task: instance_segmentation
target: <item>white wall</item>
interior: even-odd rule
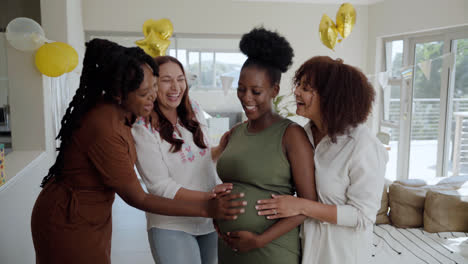
[[[34,64],[34,52],[22,52],[15,49],[10,45],[7,45],[7,62],[9,82],[10,123],[12,138],[13,149],[19,151],[45,150],[45,142],[44,113],[40,110],[44,109],[44,104],[43,100],[36,100],[43,97],[42,80],[42,76],[37,70]]]
[[[281,85],[281,93],[289,93],[291,89],[291,79],[295,70],[307,59],[315,55],[326,55],[343,58],[345,62],[355,65],[363,69],[367,68],[367,54],[368,6],[356,6],[358,16],[356,25],[352,34],[342,44],[338,44],[334,52],[322,45],[318,36],[318,27],[322,14],[326,13],[333,18],[339,8],[339,4],[327,5],[296,3],[265,3],[239,2],[228,0],[170,0],[136,0],[132,1],[122,0],[83,0],[83,19],[85,31],[127,31],[140,32],[145,19],[152,19],[169,18],[173,24],[175,33],[234,34],[244,34],[256,26],[263,25],[267,28],[277,30],[289,40],[295,52],[294,64],[284,76]],[[223,107],[234,107],[238,105],[235,93],[230,94],[230,98],[226,98],[218,93],[200,93],[196,96],[194,92],[193,97],[197,99],[203,107],[210,109],[206,102],[210,101],[217,107],[224,111]],[[102,15],[104,10],[107,15]]]
[[[15,119],[20,114],[27,118],[39,116],[37,123],[22,124],[22,129],[27,131],[17,133],[32,133],[26,137],[34,147],[29,147],[23,142],[25,149],[34,151],[24,151],[16,150],[9,154],[5,164],[7,171],[10,166],[23,168],[19,173],[15,173],[7,183],[0,187],[0,260],[1,264],[34,263],[35,258],[30,229],[30,219],[33,205],[37,196],[41,189],[39,185],[55,158],[53,126],[51,112],[52,104],[50,78],[46,77],[42,78],[35,68],[32,53],[26,53],[9,50],[8,57],[10,61],[13,57],[13,64],[8,66],[9,74],[13,68],[16,72],[13,78],[13,87],[11,91],[12,101],[15,96]],[[41,7],[42,25],[49,39],[67,42],[73,45],[80,54],[84,53],[72,43],[84,43],[84,33],[81,21],[81,15],[74,13],[81,9],[81,0],[41,0]],[[70,81],[69,85],[78,87],[78,83]],[[27,80],[18,80],[18,76]],[[34,139],[40,143],[33,143]]]

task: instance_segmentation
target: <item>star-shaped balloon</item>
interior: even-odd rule
[[[143,33],[145,37],[146,37],[153,31],[158,34],[161,39],[167,40],[172,36],[173,32],[173,27],[172,22],[168,19],[164,18],[162,19],[156,20],[150,19],[146,20],[143,25]]]
[[[143,27],[143,33],[146,39],[136,41],[135,44],[141,48],[149,55],[153,57],[161,56],[165,55],[166,51],[170,44],[169,38],[173,35],[173,25],[169,19],[164,18],[157,20],[149,19],[144,22]]]
[[[336,15],[336,24],[327,14],[323,14],[319,27],[319,35],[321,40],[324,45],[333,50],[337,42],[341,43],[343,39],[347,38],[351,33],[353,29],[356,22],[356,11],[351,3],[343,3],[340,7]],[[341,39],[337,39],[340,34],[342,37]]]
[[[164,56],[166,52],[166,51],[170,44],[170,40],[161,39],[156,32],[152,31],[150,31],[150,33],[144,38],[146,39],[136,41],[135,44],[141,48],[149,55],[153,57]]]
[[[332,50],[333,50],[336,44],[338,39],[337,38],[339,33],[334,22],[333,21],[328,15],[324,14],[323,14],[319,27],[319,35],[321,40],[323,44]]]

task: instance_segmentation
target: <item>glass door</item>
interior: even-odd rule
[[[411,46],[412,52],[410,54],[413,73],[411,95],[411,108],[409,126],[410,126],[409,141],[409,153],[408,178],[412,178],[429,179],[438,176],[437,166],[439,141],[444,131],[440,129],[442,120],[441,116],[442,112],[441,100],[442,78],[444,62],[444,39],[432,39],[430,40],[414,41]]]
[[[468,175],[468,25],[457,28],[404,36],[397,36],[385,39],[383,68],[389,76],[387,87],[381,84],[383,88],[383,101],[380,130],[390,134],[390,160],[387,166],[387,179],[406,179],[411,178],[430,179],[436,177],[445,177],[455,175]]]
[[[397,166],[399,149],[400,133],[400,124],[401,92],[402,82],[401,73],[403,65],[404,54],[403,50],[404,42],[401,38],[395,40],[390,40],[385,43],[385,52],[386,56],[385,61],[385,68],[386,72],[378,76],[379,85],[383,88],[383,95],[381,101],[383,105],[383,112],[381,116],[381,129],[379,134],[384,133],[388,135],[388,139],[387,148],[389,156],[389,160],[386,167],[386,178],[390,180],[397,180]]]
[[[449,107],[450,111],[448,128],[447,155],[445,170],[444,174],[448,176],[457,175],[468,175],[468,36],[464,38],[454,39],[452,42],[453,64],[453,69],[450,75],[450,86]]]

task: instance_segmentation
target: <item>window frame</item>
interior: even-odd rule
[[[186,61],[188,61],[189,52],[199,52],[199,65],[197,74],[200,76],[201,70],[201,52],[210,52],[214,53],[213,66],[213,84],[209,86],[192,86],[193,91],[222,91],[222,87],[216,86],[216,53],[233,53],[242,54],[237,46],[231,49],[225,48],[180,48],[180,39],[212,39],[235,40],[240,40],[243,35],[237,34],[213,34],[191,33],[174,33],[171,38],[171,43],[166,53],[168,56],[171,50],[175,50],[175,57],[179,59],[179,50],[186,50]],[[97,37],[108,38],[117,37],[142,39],[144,35],[140,32],[126,31],[85,31],[85,40],[87,41]],[[234,86],[229,90],[236,90]],[[186,71],[188,65],[184,65]]]
[[[409,179],[410,152],[411,140],[411,131],[413,96],[413,73],[412,77],[407,79],[399,78],[393,78],[389,79],[388,85],[400,86],[400,119],[398,124],[385,119],[383,111],[384,101],[380,107],[381,113],[379,123],[379,127],[395,128],[400,130],[399,137],[397,159],[397,171],[396,180]],[[381,60],[377,67],[379,72],[390,70],[386,66],[387,58],[386,43],[398,40],[403,40],[403,48],[402,67],[406,68],[413,65],[415,56],[415,47],[417,43],[422,43],[439,40],[444,42],[443,55],[453,51],[455,40],[468,37],[468,25],[457,26],[457,27],[438,29],[422,32],[405,34],[379,38]],[[450,143],[450,120],[452,120],[451,99],[453,95],[454,85],[454,57],[452,54],[449,59],[443,62],[441,75],[440,104],[440,109],[437,146],[436,177],[446,177],[449,173],[448,167]]]

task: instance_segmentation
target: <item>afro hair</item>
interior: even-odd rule
[[[251,60],[259,61],[264,64],[270,65],[278,69],[282,72],[286,72],[291,65],[294,53],[292,48],[287,40],[276,32],[269,31],[262,27],[258,27],[243,35],[239,45],[241,51]]]

